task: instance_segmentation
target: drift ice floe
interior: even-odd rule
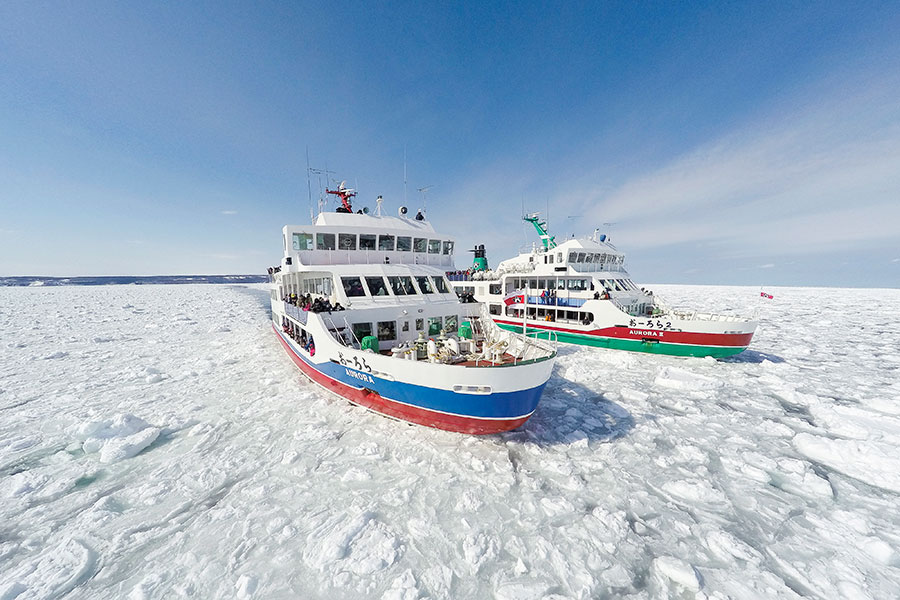
[[[634,284],[624,267],[624,255],[597,231],[591,238],[571,239],[558,245],[536,213],[523,218],[534,226],[543,244],[500,263],[496,271],[488,270],[483,245],[475,249],[475,265],[466,272],[449,272],[451,283],[459,294],[470,295],[486,305],[494,321],[504,329],[556,335],[560,342],[634,351],[683,356],[702,356],[723,357],[739,353],[747,348],[757,327],[757,321],[735,316],[676,310],[668,307],[652,293]]]
[[[556,343],[507,331],[496,325],[480,305],[460,303],[443,273],[453,265],[454,240],[436,232],[422,212],[409,219],[403,206],[398,217],[381,216],[381,197],[374,215],[353,212],[350,201],[356,193],[342,185],[327,192],[338,195],[343,205],[335,212],[321,212],[312,226],[284,226],[283,233],[284,256],[279,267],[270,269],[272,318],[275,331],[292,360],[310,380],[358,405],[390,417],[450,431],[481,434],[511,430],[523,424],[535,410],[556,358]]]

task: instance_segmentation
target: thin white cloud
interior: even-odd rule
[[[222,216],[223,215],[234,215],[238,214],[238,211],[234,210],[225,210],[221,211]]]
[[[894,100],[896,87],[837,100],[753,124],[737,132],[707,144],[651,172],[627,180],[611,193],[604,189],[587,189],[575,195],[583,199],[588,222],[619,221],[618,238],[634,249],[690,242],[727,241],[729,246],[757,253],[799,254],[851,248],[878,240],[900,239],[900,154],[900,112]]]

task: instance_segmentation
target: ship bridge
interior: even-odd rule
[[[282,270],[295,270],[299,267],[315,265],[416,264],[447,268],[453,268],[455,241],[451,236],[436,233],[429,221],[408,218],[351,213],[334,213],[320,213],[315,224],[306,226],[288,225],[283,228],[284,257],[282,261]]]

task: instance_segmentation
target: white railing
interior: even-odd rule
[[[728,315],[713,313],[707,313],[695,311],[673,311],[670,313],[680,319],[687,320],[714,321],[723,322],[747,322],[746,318],[734,315]]]
[[[293,255],[297,256],[300,264],[305,266],[320,265],[363,264],[415,264],[445,267],[453,267],[453,255],[389,251],[365,250],[307,250],[303,251],[293,251]]]
[[[557,351],[557,344],[556,333],[551,331],[540,331],[524,334],[507,330],[500,327],[493,321],[493,317],[489,312],[486,305],[482,304],[480,314],[477,321],[483,339],[482,349],[501,348],[514,358],[514,364],[549,357],[555,355]],[[493,362],[483,349],[482,357],[477,359],[476,366],[480,360],[487,360]],[[547,339],[540,338],[541,335],[546,335]]]
[[[575,271],[580,273],[587,272],[612,272],[617,273],[622,272],[626,272],[624,265],[612,265],[601,263],[574,263],[570,262],[565,264],[572,267]]]
[[[346,339],[338,326],[334,322],[332,313],[319,313],[328,330],[332,332],[334,339],[346,347],[353,347]],[[349,332],[351,339],[356,341],[357,345],[361,346],[345,316],[343,319],[345,328],[345,331]]]

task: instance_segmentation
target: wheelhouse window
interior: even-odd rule
[[[377,322],[377,336],[379,341],[388,341],[396,339],[396,322],[394,321]]]
[[[445,331],[449,333],[453,333],[457,331],[458,327],[458,315],[447,315],[444,320],[444,327]]]
[[[339,249],[344,250],[357,250],[357,238],[356,234],[338,233],[338,245]]]
[[[433,288],[427,276],[416,276],[415,278],[419,288],[423,294],[430,294],[434,292]]]
[[[439,333],[442,328],[442,317],[438,316],[434,317],[429,317],[428,322],[428,334],[433,335]]]
[[[392,235],[379,235],[379,251],[394,251],[395,245],[395,237]]]
[[[389,276],[388,279],[391,289],[394,295],[406,295],[407,293],[402,281],[401,282],[401,277],[395,276]]]
[[[335,234],[331,233],[316,233],[316,248],[319,250],[335,250]]]
[[[584,261],[585,253],[579,252],[577,256],[576,262],[579,263],[583,263]]]
[[[412,248],[412,238],[410,237],[399,236],[397,239],[397,251],[410,251]]]
[[[572,263],[576,262],[577,254],[576,252],[572,251],[571,250],[568,254],[568,263]]]
[[[294,233],[292,245],[294,251],[304,251],[313,249],[313,238],[312,234],[306,233]]]
[[[414,252],[421,253],[426,253],[428,240],[424,238],[414,238],[413,247]]]
[[[449,293],[449,289],[444,278],[440,276],[433,276],[432,279],[434,281],[435,287],[438,293]]]
[[[359,277],[342,277],[341,280],[345,294],[349,297],[358,297],[365,296],[365,292]]]
[[[366,283],[372,296],[389,296],[388,290],[383,277],[378,276],[376,277],[366,277]]]
[[[592,263],[595,255],[592,253],[587,253],[585,258],[585,262],[588,263]]]
[[[413,295],[417,294],[416,288],[413,284],[411,276],[399,276],[400,282],[404,290],[407,295]]]
[[[359,250],[375,250],[376,246],[376,236],[373,234],[359,234]]]
[[[439,254],[441,250],[441,240],[428,240],[428,254]]]
[[[445,255],[449,255],[453,254],[454,243],[451,241],[443,241],[443,254]]]
[[[331,295],[331,286],[332,282],[331,278],[313,278],[309,279],[304,279],[300,288],[304,294],[309,294],[329,296]]]
[[[361,342],[364,337],[372,335],[372,323],[353,323],[352,326],[353,333],[357,340]]]

